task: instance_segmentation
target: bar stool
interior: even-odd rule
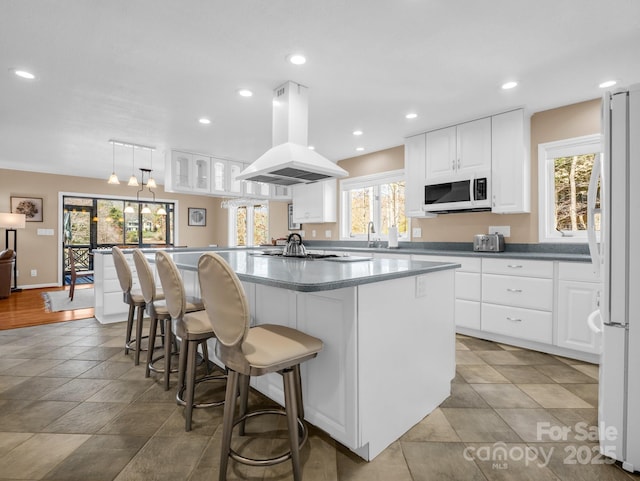
[[[178,372],[178,369],[171,369],[171,357],[178,352],[177,342],[171,328],[171,317],[164,299],[159,300],[156,295],[157,291],[153,271],[146,257],[140,249],[133,250],[133,256],[142,292],[150,319],[148,352],[147,350],[147,363],[145,371],[145,377],[149,377],[151,371],[163,374],[165,391],[169,389],[169,381],[170,373]],[[158,322],[160,322],[163,339],[164,354],[153,358]],[[186,303],[186,313],[205,309],[200,299],[187,298]],[[157,367],[155,364],[164,358],[164,368]],[[174,346],[176,351],[171,351]]]
[[[304,418],[299,364],[317,356],[324,346],[321,340],[285,326],[264,324],[250,328],[250,311],[244,290],[237,276],[222,257],[214,253],[205,253],[200,257],[198,267],[201,294],[209,320],[217,336],[216,354],[227,367],[228,374],[223,421],[219,481],[225,481],[229,457],[241,463],[256,466],[269,466],[291,459],[294,481],[301,481],[300,455],[299,450],[305,442],[308,434]],[[240,435],[244,435],[244,423],[247,418],[266,413],[287,415],[290,451],[278,457],[267,459],[255,459],[242,456],[231,448],[232,431],[235,424],[240,424]],[[251,376],[259,376],[276,371],[283,376],[285,407],[284,411],[271,409],[247,412],[247,404],[249,380]],[[239,417],[235,418],[235,398],[239,385],[241,396]]]
[[[119,282],[123,293],[123,299],[125,303],[129,305],[129,309],[127,321],[125,345],[125,353],[127,356],[132,345],[135,344],[135,365],[139,365],[140,351],[145,350],[141,348],[143,318],[145,307],[145,301],[141,292],[137,291],[132,291],[132,275],[131,270],[121,249],[116,246],[112,246],[112,255]],[[136,338],[131,339],[134,319],[134,312],[137,308],[136,329]]]
[[[184,287],[180,273],[169,254],[163,251],[156,252],[156,267],[165,295],[167,309],[176,327],[176,334],[181,340],[178,373],[178,389],[176,397],[178,404],[185,406],[185,431],[191,431],[193,408],[202,408],[219,406],[223,404],[225,400],[195,402],[195,387],[197,383],[208,381],[226,381],[226,374],[220,375],[210,375],[208,364],[209,359],[208,355],[207,340],[215,338],[215,334],[211,327],[205,310],[187,312],[188,305]],[[202,345],[204,361],[207,368],[207,375],[196,379],[196,361],[198,345]]]

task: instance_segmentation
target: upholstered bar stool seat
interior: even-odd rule
[[[165,295],[166,306],[173,322],[175,322],[176,334],[181,340],[178,373],[178,388],[176,396],[177,402],[185,407],[185,431],[191,431],[193,409],[219,406],[224,403],[224,399],[209,401],[195,401],[195,388],[197,383],[208,381],[226,381],[226,374],[218,375],[211,375],[208,368],[209,359],[207,341],[215,338],[215,334],[204,311],[194,308],[202,306],[186,296],[182,279],[178,270],[170,255],[165,252],[161,251],[156,254],[156,266]],[[207,375],[196,379],[196,362],[198,345],[202,346],[202,353],[207,371]],[[193,311],[187,312],[190,306],[194,307]]]
[[[291,328],[279,325],[264,324],[249,328],[250,314],[245,292],[237,276],[223,258],[214,253],[206,253],[200,257],[198,269],[202,297],[209,320],[217,336],[216,354],[227,367],[228,373],[223,421],[219,481],[225,481],[229,457],[241,463],[256,466],[268,466],[291,459],[294,481],[301,481],[300,448],[307,439],[307,430],[305,425],[300,372],[300,364],[317,356],[324,346],[321,340]],[[287,418],[290,452],[270,459],[256,459],[243,456],[231,449],[233,425],[240,424],[240,435],[244,434],[245,419],[261,414],[285,414]],[[285,411],[271,409],[247,412],[249,378],[273,372],[283,375]],[[239,387],[241,395],[239,417],[235,417],[235,398]]]

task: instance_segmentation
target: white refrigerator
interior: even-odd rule
[[[599,405],[599,424],[600,448],[602,453],[623,463],[623,468],[629,471],[640,470],[640,84],[605,94],[603,101],[604,156],[601,165],[595,165],[589,195],[590,250],[594,266],[603,275],[604,291],[598,311],[591,315],[589,321],[591,328],[602,332],[602,352],[600,362]],[[597,244],[594,229],[594,215],[601,210],[601,242]],[[600,208],[596,209],[597,174],[600,174]]]

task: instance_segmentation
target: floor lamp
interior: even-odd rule
[[[5,241],[5,249],[9,249],[9,239],[10,233],[13,233],[13,250],[16,254],[14,261],[13,272],[13,286],[11,289],[12,292],[18,292],[22,289],[17,288],[17,229],[25,229],[26,218],[25,214],[9,213],[0,213],[0,228],[6,228]]]

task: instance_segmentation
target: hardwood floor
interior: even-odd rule
[[[46,311],[42,294],[47,291],[68,290],[69,286],[56,288],[54,287],[39,289],[29,289],[18,292],[12,293],[8,298],[0,299],[0,330],[54,323],[66,321],[84,319],[92,317],[95,313],[93,308],[75,310],[71,311],[49,312]],[[76,285],[76,289],[91,288],[93,284],[85,284],[83,285]]]

